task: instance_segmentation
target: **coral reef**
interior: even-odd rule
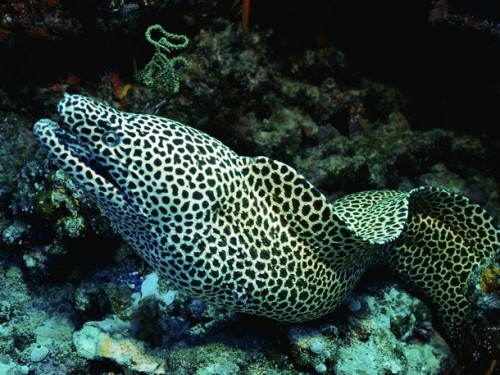
[[[349,298],[349,304],[343,308],[345,321],[339,324],[338,321],[328,322],[315,329],[308,327],[292,327],[288,335],[292,343],[292,354],[297,362],[318,373],[337,374],[352,374],[357,373],[376,374],[387,373],[422,374],[437,374],[449,367],[449,350],[445,342],[433,332],[428,309],[418,300],[403,293],[392,285],[385,285],[379,288],[371,287],[365,291],[354,292]]]
[[[97,2],[17,0],[0,4],[0,361],[0,374],[53,374],[130,373],[153,368],[176,374],[279,374],[388,373],[443,374],[468,366],[463,372],[493,374],[498,353],[491,350],[498,341],[498,259],[493,259],[469,277],[469,295],[481,312],[472,318],[491,327],[479,333],[470,353],[453,353],[432,325],[427,306],[397,284],[374,283],[370,276],[335,313],[321,321],[289,325],[227,312],[179,293],[152,272],[114,233],[95,207],[37,149],[31,130],[35,119],[52,116],[62,92],[82,92],[132,112],[158,114],[197,127],[217,138],[241,154],[267,156],[292,164],[332,200],[355,191],[377,188],[408,190],[419,185],[439,186],[471,197],[500,221],[499,187],[498,90],[497,22],[496,7],[480,6],[491,2],[436,1],[434,7],[449,5],[445,13],[431,14],[435,26],[429,27],[430,3],[392,2],[351,2],[251,1],[251,24],[247,33],[242,33],[238,9],[223,1],[101,1]],[[136,81],[136,71],[145,65],[154,52],[144,39],[144,30],[153,23],[190,38],[190,47],[182,55],[191,62],[180,79],[179,91],[175,95],[151,89]],[[118,348],[136,362],[105,351],[82,351],[85,345],[92,348]]]
[[[452,0],[437,0],[433,2],[433,7],[429,13],[429,22],[434,25],[445,24],[449,27],[462,28],[468,28],[475,31],[487,33],[500,38],[500,8],[497,2],[490,0],[478,0],[467,2]]]
[[[4,229],[2,235],[3,243],[13,249],[17,249],[21,251],[23,263],[32,280],[60,280],[69,276],[77,268],[81,268],[87,258],[93,256],[95,243],[107,244],[111,247],[113,235],[110,231],[110,227],[100,215],[96,209],[64,174],[60,171],[49,169],[46,162],[39,159],[26,164],[20,172],[10,206],[11,214],[17,219]],[[111,250],[108,256],[113,255]],[[85,243],[80,239],[85,238]]]

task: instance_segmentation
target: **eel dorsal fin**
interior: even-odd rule
[[[482,263],[493,254],[492,253],[500,248],[500,232],[494,225],[493,218],[480,206],[472,202],[466,197],[448,192],[439,188],[433,187],[419,187],[409,192],[410,200],[410,209],[411,213],[416,213],[425,214],[443,222],[455,232],[463,238],[469,248]]]
[[[408,194],[404,192],[400,192],[391,190],[381,190],[379,191],[365,191],[352,194],[343,197],[335,201],[332,205],[336,213],[349,227],[357,235],[373,244],[384,244],[394,240],[401,234],[407,221],[408,215]]]
[[[335,209],[324,195],[302,176],[286,164],[264,157],[256,158],[249,158],[242,171],[249,191],[253,194],[252,200],[254,204],[267,211],[265,216],[271,215],[274,219],[280,222],[281,226],[287,228],[290,235],[297,238],[314,252],[315,257],[335,269],[360,269],[365,267],[366,261],[373,247],[366,239],[354,232],[349,224],[336,214]]]

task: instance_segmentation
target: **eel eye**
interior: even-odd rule
[[[113,147],[117,146],[120,142],[121,139],[117,132],[113,131],[106,131],[102,136],[102,140],[105,145],[109,147]]]

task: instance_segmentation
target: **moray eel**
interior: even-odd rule
[[[465,198],[433,187],[422,187],[406,192],[384,190],[356,193],[331,202],[291,167],[265,157],[241,157],[209,135],[177,122],[156,116],[120,112],[103,103],[79,95],[67,95],[57,104],[62,126],[44,118],[35,124],[34,133],[53,161],[98,204],[118,232],[147,262],[180,289],[220,307],[284,321],[297,322],[318,318],[334,310],[356,284],[366,269],[374,264],[386,266],[408,283],[418,288],[433,304],[450,336],[458,336],[470,306],[465,294],[465,283],[470,272],[500,247],[500,234],[485,211]]]

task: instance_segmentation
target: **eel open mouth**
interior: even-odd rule
[[[104,166],[99,163],[91,151],[83,145],[77,137],[52,120],[48,119],[43,119],[35,123],[33,130],[36,137],[40,143],[59,167],[71,176],[76,178],[76,181],[86,181],[86,184],[92,184],[105,185],[106,189],[118,194],[125,198],[121,188],[113,177],[109,172],[109,167]]]

